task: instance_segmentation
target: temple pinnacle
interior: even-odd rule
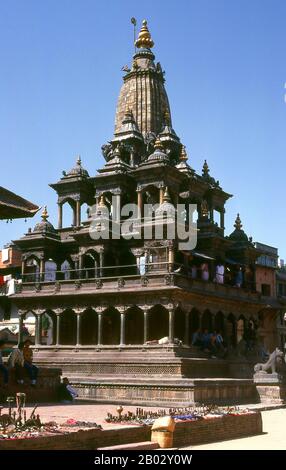
[[[149,30],[147,26],[147,21],[145,20],[143,20],[141,29],[139,33],[138,38],[135,42],[135,46],[138,48],[146,48],[151,49],[154,45],[154,43],[151,37]]]
[[[234,226],[236,230],[241,230],[243,225],[242,225],[239,213],[238,213],[236,218]]]

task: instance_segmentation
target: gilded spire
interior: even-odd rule
[[[76,164],[81,167],[82,159],[81,161],[81,157],[79,154],[77,158]]]
[[[188,160],[188,157],[185,146],[183,145],[182,144],[180,155],[180,161],[184,162]]]
[[[138,48],[146,48],[151,49],[154,45],[154,43],[151,37],[149,30],[147,26],[147,21],[145,20],[143,20],[141,29],[139,33],[138,38],[135,42],[135,46]]]
[[[163,150],[164,148],[160,139],[158,138],[157,138],[154,144],[154,149],[157,150]]]
[[[165,190],[163,197],[163,202],[167,202],[169,203],[171,202],[171,198],[170,197],[168,187],[166,187]]]
[[[47,210],[47,206],[44,206],[43,212],[42,212],[41,216],[42,220],[46,222],[49,217],[48,211]]]
[[[234,226],[236,230],[241,230],[243,225],[242,225],[239,213],[238,213],[236,218]]]

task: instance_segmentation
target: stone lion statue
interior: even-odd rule
[[[259,363],[254,366],[254,370],[255,372],[259,372],[259,371],[267,373],[270,368],[272,374],[276,373],[276,367],[278,362],[282,364],[283,356],[283,352],[277,348],[270,354],[270,355],[266,363]]]

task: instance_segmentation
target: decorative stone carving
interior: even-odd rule
[[[80,289],[82,284],[80,280],[75,280],[74,286],[75,284],[75,289],[78,289],[76,290]]]
[[[141,286],[143,287],[147,287],[149,283],[149,280],[147,276],[141,276]]]
[[[173,286],[174,284],[174,276],[171,274],[167,274],[167,276],[166,274],[164,278],[165,280],[165,284],[168,286]]]
[[[103,285],[103,281],[100,279],[96,279],[95,281],[95,285],[96,289],[101,289]]]
[[[123,278],[119,278],[117,282],[118,282],[118,288],[123,288],[125,285],[125,280]]]

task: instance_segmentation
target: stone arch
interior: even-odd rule
[[[225,324],[225,330],[226,342],[229,348],[230,347],[235,347],[237,343],[236,324],[236,319],[235,317],[231,312],[227,317]]]
[[[68,227],[75,226],[76,224],[76,202],[71,198],[67,198],[60,202],[62,209],[62,226],[64,227]]]
[[[40,258],[35,255],[30,255],[25,259],[24,276],[24,281],[27,282],[35,282],[39,281],[40,275]]]
[[[141,309],[136,306],[131,306],[125,313],[126,317],[126,321],[125,325],[126,331],[125,344],[143,344],[144,340],[144,315]]]
[[[200,311],[195,308],[193,308],[190,313],[190,320],[189,318],[190,324],[189,323],[190,329],[190,338],[192,338],[192,336],[195,332],[201,328]]]
[[[82,269],[81,278],[92,279],[98,277],[100,272],[100,264],[99,255],[95,250],[91,249],[85,252],[82,256]]]
[[[202,320],[201,324],[202,330],[208,330],[210,333],[213,329],[213,321],[212,314],[209,309],[205,310],[202,316]]]
[[[98,315],[94,309],[90,308],[88,308],[83,314],[81,321],[81,344],[84,345],[96,345],[98,341]]]
[[[55,313],[51,310],[46,310],[41,316],[41,340],[42,344],[51,345],[56,344],[56,317]]]
[[[44,266],[44,281],[47,282],[55,282],[57,278],[57,264],[55,260],[51,258],[50,258],[46,260]]]
[[[159,340],[160,338],[169,336],[169,313],[167,309],[163,306],[161,304],[157,304],[150,309],[149,316],[149,340]]]
[[[61,314],[60,323],[60,344],[65,345],[74,345],[76,344],[76,340],[77,322],[76,315],[72,309],[67,309]]]
[[[119,345],[120,341],[120,313],[114,307],[110,307],[102,314],[102,345]]]
[[[218,311],[215,316],[214,321],[214,328],[217,333],[220,331],[223,337],[225,330],[225,318],[223,312],[219,311]]]
[[[240,315],[237,321],[236,333],[237,339],[237,344],[244,338],[246,327],[246,319],[244,315]]]

